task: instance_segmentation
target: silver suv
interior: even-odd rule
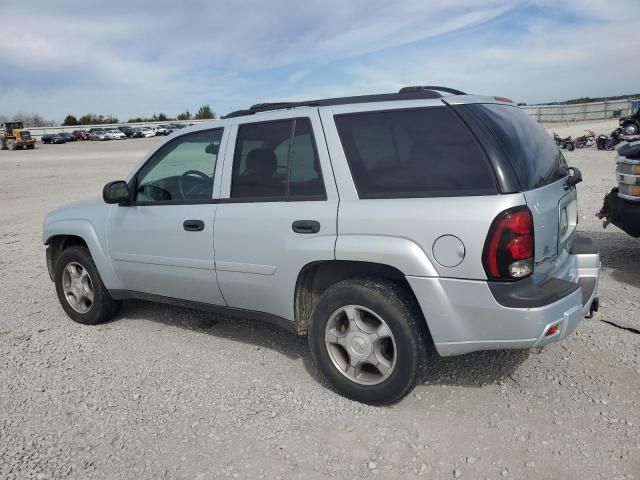
[[[63,309],[74,321],[92,325],[113,317],[123,299],[138,298],[257,318],[308,337],[312,355],[331,385],[346,397],[373,404],[392,403],[407,394],[418,381],[432,351],[446,357],[479,350],[541,347],[563,338],[598,307],[599,254],[588,239],[576,234],[578,169],[570,168],[547,132],[508,99],[467,95],[444,87],[407,87],[398,93],[290,103],[259,104],[216,121],[185,128],[150,153],[125,180],[106,184],[102,198],[82,201],[51,212],[44,221],[47,264]]]

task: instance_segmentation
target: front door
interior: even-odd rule
[[[108,225],[108,250],[115,272],[127,290],[193,301],[225,305],[217,283],[213,251],[214,221],[217,206],[214,199],[219,193],[219,183],[216,178],[218,152],[223,142],[223,128],[218,128],[181,135],[159,148],[140,169],[131,181],[134,197],[132,204],[127,206],[114,205],[110,213]]]
[[[305,265],[322,260],[333,260],[337,233],[336,226],[338,199],[332,171],[317,112],[310,116],[293,119],[281,118],[291,113],[275,112],[260,116],[266,120],[239,122],[231,128],[230,139],[236,139],[235,148],[227,148],[221,198],[216,215],[215,242],[216,268],[221,289],[229,306],[269,313],[290,320],[294,319],[294,294],[298,275]]]

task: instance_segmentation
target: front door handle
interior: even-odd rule
[[[205,225],[203,221],[201,220],[188,220],[184,221],[183,226],[184,230],[191,232],[201,231],[204,230]]]
[[[314,220],[298,220],[293,222],[292,226],[292,230],[296,233],[307,234],[312,234],[320,232],[320,223]]]

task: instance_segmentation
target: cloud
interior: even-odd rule
[[[635,88],[633,78],[638,78],[638,65],[624,58],[623,38],[633,38],[639,15],[631,0],[620,0],[614,9],[605,0],[570,0],[559,7],[549,0],[514,1],[502,0],[474,0],[430,2],[411,0],[393,2],[356,0],[348,2],[336,0],[297,2],[284,0],[219,2],[191,1],[188,6],[169,0],[134,2],[114,0],[89,6],[86,1],[34,2],[27,11],[16,3],[4,7],[0,22],[0,43],[16,47],[0,49],[0,114],[31,110],[60,120],[68,113],[109,113],[125,118],[162,111],[171,114],[209,102],[220,113],[262,101],[395,91],[406,84],[445,84],[474,92],[504,94],[529,102],[589,95],[614,94]]]

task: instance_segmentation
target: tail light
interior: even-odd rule
[[[506,281],[524,278],[532,274],[534,266],[534,239],[533,218],[530,210],[526,207],[517,207],[503,211],[494,219],[486,239],[482,259],[485,271],[489,279]]]

